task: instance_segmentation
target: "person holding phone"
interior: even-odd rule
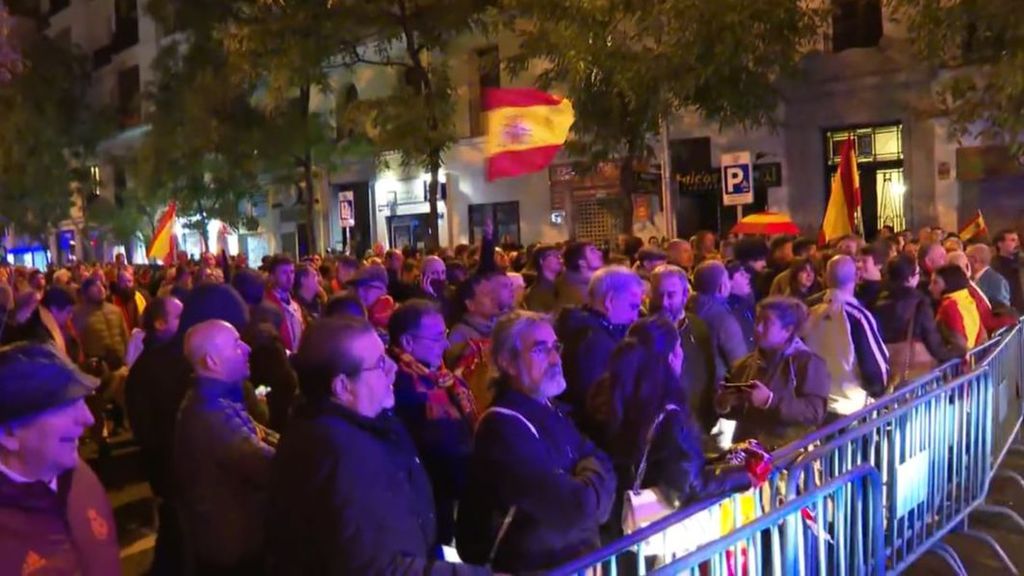
[[[722,416],[738,421],[733,441],[755,439],[772,448],[781,446],[800,437],[824,421],[829,390],[829,373],[824,360],[805,346],[798,335],[807,317],[807,307],[796,299],[785,297],[771,297],[758,304],[755,325],[756,350],[741,360],[732,372],[728,383],[721,384],[715,398],[715,408]]]

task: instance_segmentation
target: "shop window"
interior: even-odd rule
[[[482,236],[483,225],[489,217],[493,223],[496,240],[499,245],[508,244],[521,244],[519,206],[519,201],[482,204],[474,204],[469,206],[469,244],[475,244]]]
[[[832,48],[835,53],[852,48],[865,48],[878,46],[883,34],[882,11],[882,5],[881,0],[832,0]]]
[[[497,46],[491,46],[475,52],[476,71],[475,86],[471,86],[470,113],[470,130],[471,136],[482,136],[485,129],[482,106],[482,93],[485,88],[501,88],[500,59],[500,54]]]

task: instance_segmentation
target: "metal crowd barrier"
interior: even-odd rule
[[[649,543],[666,538],[670,530],[700,514],[713,514],[721,523],[726,536],[677,560],[671,555],[660,559],[670,564],[657,573],[674,573],[670,567],[695,566],[683,561],[690,558],[712,559],[716,545],[733,537],[743,539],[764,528],[794,501],[812,497],[859,465],[877,468],[881,482],[882,520],[877,530],[885,535],[885,548],[880,557],[890,571],[905,568],[966,518],[967,514],[984,502],[990,476],[1020,433],[1024,392],[1024,329],[1019,325],[994,336],[989,342],[971,351],[966,359],[951,361],[856,412],[820,428],[799,441],[774,451],[775,473],[758,492],[735,495],[720,501],[704,502],[681,510],[552,573],[557,575],[582,574],[600,566],[606,575],[616,576],[620,566],[629,566],[629,573],[646,574],[645,549]],[[780,562],[779,553],[790,557],[794,551],[785,545],[782,550],[756,548],[769,557],[766,565]],[[942,553],[956,557],[948,548]],[[764,571],[742,572],[760,575]]]
[[[735,576],[750,574],[779,576],[817,574],[882,574],[884,570],[882,519],[882,484],[877,469],[862,464],[833,479],[816,491],[795,498],[725,536],[656,570],[654,575]]]

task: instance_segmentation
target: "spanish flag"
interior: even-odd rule
[[[831,192],[822,225],[819,240],[823,244],[847,235],[860,232],[860,218],[861,198],[857,165],[855,144],[851,134],[843,145],[841,150],[839,168],[832,180],[831,187]]]
[[[574,119],[574,111],[570,100],[532,89],[484,89],[483,94],[483,108],[486,130],[485,153],[487,157],[487,181],[511,177],[541,170],[548,166],[566,140]]]
[[[987,236],[988,232],[987,226],[983,217],[981,210],[979,209],[976,214],[976,216],[965,225],[959,232],[959,237],[965,242],[974,238],[979,237]]]
[[[151,243],[147,252],[147,258],[151,260],[155,259],[163,261],[167,265],[173,262],[176,249],[176,242],[173,231],[176,217],[176,205],[173,201],[168,204],[158,223]]]

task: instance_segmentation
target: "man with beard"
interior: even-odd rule
[[[1010,299],[1010,305],[1019,313],[1024,310],[1024,283],[1022,283],[1022,273],[1019,255],[1020,249],[1020,242],[1018,232],[1007,229],[999,232],[994,239],[995,257],[991,263],[991,267],[1005,279],[1009,285]]]
[[[287,350],[292,353],[297,349],[305,324],[301,307],[292,297],[291,293],[295,278],[295,265],[291,258],[286,255],[278,255],[273,258],[269,265],[269,281],[264,300],[278,309],[281,314],[281,323],[278,327],[281,340]]]
[[[112,288],[112,303],[120,309],[125,319],[129,332],[141,327],[142,317],[149,300],[145,292],[135,286],[134,275],[131,269],[126,267],[118,270],[116,281]]]
[[[684,312],[690,295],[690,286],[684,269],[671,265],[664,265],[656,268],[651,277],[651,292],[650,305],[652,313],[663,315],[677,326],[684,355],[682,382],[690,400],[691,411],[706,433],[710,432],[718,419],[717,413],[714,409],[715,363],[711,337],[706,324],[695,314]]]
[[[566,388],[559,355],[560,347],[548,317],[534,312],[518,311],[503,318],[494,329],[493,351],[498,375],[493,384],[497,392],[493,406],[481,415],[475,436],[469,483],[459,510],[456,540],[460,556],[468,562],[487,563],[501,525],[505,530],[492,562],[494,570],[514,573],[547,571],[599,547],[599,527],[608,517],[615,498],[616,478],[609,458],[580,433],[554,399]]]

